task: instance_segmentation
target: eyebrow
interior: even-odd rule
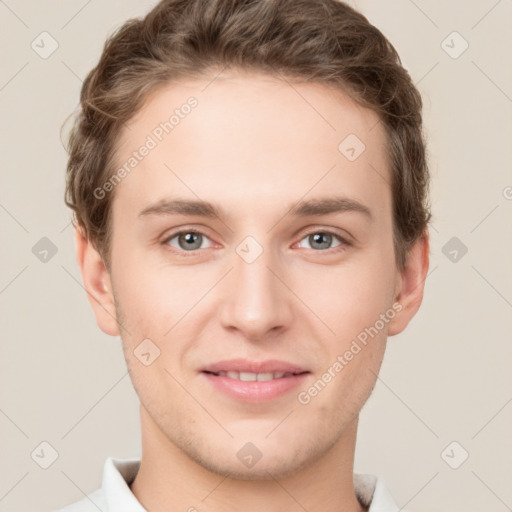
[[[373,220],[372,212],[367,206],[353,199],[342,197],[328,197],[307,200],[294,203],[289,206],[288,213],[297,217],[320,216],[336,213],[354,212],[364,214],[369,220]],[[155,215],[160,216],[177,214],[222,219],[228,217],[223,209],[210,202],[201,200],[177,199],[163,199],[143,209],[139,214],[139,218]]]

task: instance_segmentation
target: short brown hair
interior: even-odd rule
[[[409,248],[426,230],[430,217],[427,201],[429,178],[422,124],[422,100],[408,73],[402,66],[397,52],[384,35],[360,13],[339,0],[162,0],[142,19],[130,19],[107,40],[97,66],[90,71],[83,84],[80,97],[81,110],[75,119],[68,141],[68,160],[65,202],[74,212],[74,223],[94,245],[110,271],[111,211],[113,192],[99,199],[94,193],[113,173],[115,165],[115,146],[122,126],[138,112],[146,98],[160,86],[184,78],[200,77],[219,68],[240,68],[293,79],[333,85],[348,94],[353,100],[377,113],[387,135],[393,206],[393,236],[397,266],[402,269]]]

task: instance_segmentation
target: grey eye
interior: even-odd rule
[[[167,239],[167,243],[173,247],[182,250],[187,251],[191,251],[203,248],[203,243],[207,238],[202,233],[191,231],[184,231],[176,233]],[[177,245],[172,241],[177,240]]]
[[[311,233],[306,236],[301,240],[307,240],[309,244],[311,249],[325,250],[334,247],[332,244],[335,239],[340,240],[338,236],[331,234],[327,232],[314,232],[316,233]],[[340,241],[337,245],[341,245]]]

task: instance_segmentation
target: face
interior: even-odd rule
[[[392,232],[392,201],[383,127],[376,114],[355,104],[346,95],[320,84],[293,84],[263,75],[230,72],[214,79],[167,85],[152,95],[120,136],[117,154],[119,168],[138,150],[137,163],[113,190],[112,271],[106,281],[107,295],[112,289],[113,309],[95,307],[99,325],[108,334],[120,334],[130,376],[149,422],[167,441],[207,469],[244,478],[288,475],[322,457],[342,439],[370,394],[383,357],[387,336],[401,330],[412,313],[399,302],[405,276],[396,269]],[[172,129],[165,123],[175,111]],[[251,460],[261,454],[261,459],[253,466]]]

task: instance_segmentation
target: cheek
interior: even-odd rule
[[[325,353],[324,366],[320,371],[318,388],[322,390],[321,397],[315,398],[318,407],[329,409],[333,417],[341,418],[357,413],[372,391],[381,365],[385,349],[389,322],[395,315],[391,301],[393,288],[392,273],[374,261],[371,265],[362,265],[357,268],[345,269],[329,277],[330,285],[338,290],[322,300],[325,306],[323,320],[335,333],[323,338],[326,342],[323,346]],[[325,393],[322,387],[325,383]]]
[[[364,329],[373,325],[386,310],[390,307],[394,288],[394,275],[391,267],[386,268],[378,261],[362,262],[334,268],[325,269],[312,276],[311,282],[315,284],[308,292],[304,291],[307,303],[313,311],[317,312],[329,327],[333,335],[331,338],[334,345],[356,336]]]
[[[348,336],[342,340],[338,339],[336,346],[331,346],[327,363],[316,376],[316,380],[311,387],[305,390],[304,401],[311,400],[313,406],[312,410],[324,411],[329,410],[328,416],[339,420],[357,415],[359,411],[370,395],[376,381],[383,358],[386,344],[386,336],[384,330],[378,331],[362,329],[357,336]]]
[[[116,300],[128,324],[127,329],[130,333],[157,339],[162,339],[172,326],[191,309],[205,291],[200,285],[201,277],[194,274],[184,266],[173,268],[161,264],[153,265],[140,256],[140,259],[134,251],[125,258],[119,258],[116,263],[116,273],[113,285],[116,292]]]
[[[386,266],[381,259],[375,258],[344,273],[339,282],[340,293],[333,295],[329,313],[333,329],[337,333],[329,345],[329,361],[327,369],[331,368],[331,372],[335,377],[327,376],[325,380],[331,379],[331,391],[324,396],[324,406],[341,409],[348,414],[357,413],[370,394],[374,386],[384,354],[389,323],[396,314],[392,308],[393,278],[393,260]],[[332,401],[326,400],[329,393]]]
[[[177,376],[183,371],[183,359],[195,337],[191,335],[196,327],[195,320],[200,313],[203,302],[199,302],[211,282],[203,275],[193,274],[190,269],[183,266],[173,269],[168,266],[150,267],[132,257],[124,259],[117,267],[116,279],[113,283],[116,294],[116,307],[126,328],[122,334],[123,349],[126,362],[131,372],[135,387],[151,401],[152,394],[166,395],[170,393],[179,393],[180,389],[170,374]],[[142,363],[147,352],[152,361],[147,367]]]

